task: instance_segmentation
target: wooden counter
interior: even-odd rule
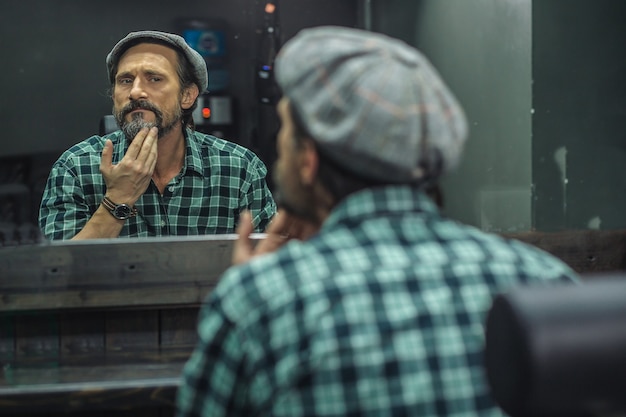
[[[110,239],[75,242],[59,242],[0,248],[0,412],[4,415],[79,415],[88,410],[90,416],[107,415],[113,409],[116,416],[173,416],[175,395],[182,367],[197,342],[196,321],[201,302],[216,284],[223,271],[229,266],[235,235],[221,235],[183,238]],[[533,232],[505,235],[532,244],[554,254],[585,276],[595,276],[599,273],[626,270],[626,231],[585,231],[554,233]]]

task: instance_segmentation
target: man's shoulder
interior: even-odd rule
[[[578,276],[565,262],[554,255],[538,247],[514,238],[504,235],[486,232],[473,228],[469,228],[468,238],[477,243],[487,252],[489,262],[496,263],[509,263],[514,266],[523,274],[540,279],[544,277],[553,278],[568,276],[574,277]]]
[[[114,133],[103,137],[102,136],[94,135],[73,145],[61,154],[57,161],[58,164],[73,165],[78,165],[91,164],[95,161],[99,163],[106,139],[111,139],[115,145],[121,139]]]
[[[208,134],[196,131],[191,131],[190,137],[192,145],[197,147],[201,151],[202,155],[209,156],[227,156],[240,158],[248,160],[252,160],[257,159],[256,154],[248,148],[242,145],[226,139],[221,138]]]

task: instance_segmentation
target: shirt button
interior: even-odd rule
[[[171,192],[175,191],[174,190],[174,186],[170,186],[169,188],[168,186],[168,190]]]
[[[166,224],[165,220],[161,220],[161,227],[165,227],[166,225]]]

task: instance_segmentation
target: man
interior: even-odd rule
[[[153,31],[131,32],[116,44],[106,58],[106,65],[112,87],[113,113],[121,130],[102,137],[94,136],[72,147],[61,156],[52,167],[41,203],[39,221],[44,236],[49,239],[76,239],[234,233],[241,212],[248,210],[253,213],[255,229],[262,232],[277,209],[265,180],[267,168],[255,154],[239,145],[191,130],[192,113],[197,104],[197,98],[208,86],[207,66],[201,55],[186,44],[183,38],[175,34]]]
[[[239,227],[240,238],[234,253],[235,266],[227,270],[203,307],[199,317],[199,343],[185,367],[178,397],[179,416],[488,416],[502,415],[490,396],[483,373],[484,318],[495,294],[519,283],[577,279],[568,267],[540,249],[492,235],[443,217],[424,191],[458,163],[467,128],[463,112],[428,61],[411,46],[379,34],[341,27],[320,27],[304,30],[285,44],[276,60],[276,77],[284,95],[277,107],[282,122],[277,141],[276,184],[280,192],[282,209],[267,230],[268,237],[254,248],[248,238],[253,228],[247,215]]]

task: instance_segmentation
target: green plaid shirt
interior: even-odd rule
[[[334,210],[318,235],[305,242],[292,241],[281,250],[227,271],[200,311],[198,331],[200,342],[185,367],[178,397],[179,416],[411,416],[470,417],[503,415],[490,398],[483,370],[484,319],[495,294],[516,284],[534,281],[576,280],[576,276],[566,265],[537,248],[489,234],[441,217],[433,203],[420,192],[407,187],[395,186],[363,191],[351,196]]]
[[[186,141],[186,157],[182,171],[168,184],[162,196],[152,182],[136,204],[138,216],[127,219],[119,237],[138,237],[235,233],[240,212],[246,208],[252,211],[256,231],[263,231],[276,211],[275,203],[265,181],[267,170],[261,160],[248,149],[228,141],[187,129],[185,133]],[[43,194],[39,216],[39,224],[44,236],[50,240],[70,239],[80,231],[98,208],[106,191],[105,183],[99,169],[102,150],[106,139],[112,139],[114,146],[113,163],[117,163],[124,156],[129,144],[120,130],[104,137],[94,136],[72,147],[61,155],[52,168]]]

